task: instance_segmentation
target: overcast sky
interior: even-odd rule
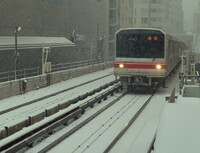
[[[187,31],[189,30],[193,27],[191,23],[193,23],[194,16],[192,15],[194,15],[194,11],[198,10],[197,9],[198,1],[200,0],[183,0],[183,4],[184,16],[184,22],[186,30]]]

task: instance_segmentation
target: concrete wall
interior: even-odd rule
[[[71,0],[70,4],[72,8],[71,10],[70,27],[71,31],[74,30],[76,34],[84,36],[82,40],[76,39],[75,44],[80,48],[78,49],[88,50],[88,51],[90,55],[90,59],[101,57],[105,58],[109,56],[107,55],[108,49],[109,28],[109,10],[108,5],[109,7],[109,1],[107,0]]]
[[[183,91],[183,97],[195,97],[200,98],[200,93],[199,95],[200,91],[200,87],[198,86],[188,86],[190,85],[186,86],[185,87]]]
[[[0,16],[1,20],[0,33],[1,36],[10,36],[14,35],[15,27],[16,26],[21,26],[22,30],[20,31],[19,35],[32,36],[66,36],[68,32],[70,23],[69,21],[70,17],[70,0],[16,0],[1,0],[0,5]]]
[[[12,96],[20,94],[20,83],[17,79],[17,81],[8,82],[4,83],[0,83],[0,92],[1,90],[0,95],[0,99],[2,99]]]
[[[106,69],[106,68],[110,68],[113,66],[113,62],[107,62],[105,63],[97,64],[80,68],[69,70],[57,72],[52,73],[38,76],[26,78],[26,82],[27,80],[25,91],[23,88],[23,84],[24,78],[23,80],[19,80],[1,83],[0,84],[0,91],[1,89],[0,95],[0,99],[3,99],[8,97],[17,95],[21,94],[34,90],[51,85],[56,83],[80,76],[86,74]]]
[[[84,39],[77,38],[76,44],[79,50],[84,51],[83,57],[88,59],[88,55],[90,55],[90,59],[99,56],[107,57],[108,48],[109,26],[109,1],[107,0],[55,0],[1,0],[0,5],[0,19],[1,17],[0,34],[2,36],[14,36],[15,27],[18,26],[22,27],[22,30],[17,34],[20,36],[34,36],[65,37],[71,40],[72,36],[72,31],[75,30],[76,34],[84,36]],[[103,37],[103,40],[99,42],[99,47],[97,47],[97,40]]]
[[[87,53],[83,51],[77,51],[77,48],[73,46],[69,46],[67,47],[51,47],[51,51],[48,55],[47,62],[51,62],[52,65],[55,65],[65,63],[74,62],[84,60],[82,55]],[[42,48],[24,48],[26,49],[18,49],[19,55],[20,55],[18,58],[18,70],[28,69],[30,68],[34,68],[38,67],[41,68],[42,62]],[[14,47],[12,51],[12,49],[8,50],[0,50],[0,63],[1,67],[0,68],[0,72],[14,71],[14,67],[15,65],[14,60],[15,62],[14,51]],[[42,47],[42,43],[41,46]]]

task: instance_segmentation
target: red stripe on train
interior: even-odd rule
[[[114,64],[119,64],[123,63],[130,64],[153,64],[153,65],[157,64],[166,65],[166,63],[164,62],[139,62],[125,61],[115,61]]]
[[[159,64],[161,65],[162,69],[166,69],[166,63],[162,62],[114,62],[114,68],[120,68],[119,65],[122,64],[125,66],[122,68],[135,69],[156,69],[156,65]]]

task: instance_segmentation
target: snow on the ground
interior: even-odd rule
[[[183,100],[179,94],[179,85],[178,72],[168,77],[166,84],[167,88],[160,88],[152,99],[151,105],[148,105],[144,113],[137,120],[126,133],[126,137],[123,136],[117,144],[117,147],[112,150],[111,149],[111,153],[130,153],[134,152],[139,153],[146,153],[147,146],[148,146],[157,130],[159,123],[164,125],[160,126],[158,132],[161,138],[166,138],[157,143],[155,147],[159,146],[157,149],[163,148],[167,150],[164,145],[168,141],[174,147],[178,140],[181,144],[181,146],[184,145],[183,147],[187,152],[191,152],[191,146],[197,147],[195,146],[200,146],[199,142],[199,135],[192,133],[200,129],[200,124],[194,122],[199,119],[200,113],[198,116],[199,109],[198,102],[198,98],[192,100],[192,101],[188,98],[187,100]],[[66,86],[73,86],[79,83],[80,79],[86,81],[91,79],[92,73],[84,76],[63,82],[54,86],[57,91],[66,88]],[[165,101],[165,97],[170,95],[174,87],[176,90],[176,96],[178,96],[177,104],[167,104],[167,101]],[[40,91],[35,91],[25,94],[33,99],[36,98],[36,95],[41,96],[43,95],[41,91],[44,90],[44,93],[56,92],[51,89],[52,85],[49,89],[40,89]],[[185,136],[189,138],[190,142],[188,142],[190,146],[185,144],[183,135],[179,136],[181,132],[185,132],[185,135]],[[176,151],[171,149],[169,152],[161,152],[161,149],[154,153],[171,153]],[[165,129],[170,130],[173,134],[162,133]],[[101,72],[95,72],[96,76],[104,75]],[[113,69],[102,71],[106,73],[111,73]],[[190,107],[187,103],[189,100],[193,104],[194,105]],[[10,98],[12,103],[14,98],[15,99],[19,96],[15,96]],[[179,108],[180,103],[184,103],[184,106],[181,106],[182,109]],[[35,152],[34,147],[28,152]],[[69,126],[74,126],[79,123],[76,122]],[[95,148],[94,150],[89,150],[93,153],[96,152]],[[194,107],[194,111],[188,110]],[[174,136],[178,139],[170,139]],[[27,101],[26,97],[21,99],[26,99],[23,101]],[[91,111],[95,112],[95,109],[91,109]],[[185,120],[190,124],[184,125],[186,124]],[[1,101],[0,100],[0,104],[5,102]],[[99,144],[99,147],[104,147]],[[135,123],[138,126],[134,126]],[[189,131],[188,133],[184,130]],[[173,108],[170,106],[175,106]],[[173,126],[178,124],[178,126]],[[160,118],[161,113],[162,117]],[[170,105],[166,107],[166,105]],[[168,120],[171,118],[172,120]],[[59,152],[60,150],[56,150]]]
[[[157,133],[155,145],[155,152],[153,153],[199,153],[200,145],[200,131],[199,133],[200,125],[199,121],[200,119],[200,104],[194,103],[187,104],[185,103],[169,103],[165,105],[165,106],[160,119],[159,127]]]
[[[183,97],[177,93],[178,86],[177,88],[176,86],[176,96],[179,96],[178,97],[175,102],[176,103],[166,103],[163,108],[159,122],[158,128],[156,136],[155,147],[154,145],[155,151],[152,153],[199,153],[200,147],[200,135],[199,131],[200,127],[199,121],[200,119],[200,98],[187,97]],[[178,79],[174,84],[173,86],[178,85]]]
[[[170,95],[174,87],[175,89],[176,87],[176,95],[178,95],[178,73],[175,75],[172,74],[166,81],[167,88],[160,88],[152,99],[152,104],[147,106],[147,108],[140,118],[138,118],[134,124],[131,127],[125,134],[125,138],[124,136],[120,139],[119,144],[118,142],[115,149],[115,147],[109,152],[114,153],[130,153],[134,152],[139,153],[146,153],[148,147],[152,140],[157,129],[161,111],[162,111],[163,107],[167,102],[165,101],[165,97]],[[65,145],[63,147],[61,146],[56,149],[56,148],[52,151],[59,152],[67,152],[68,148],[64,147]],[[98,144],[101,149],[104,148],[106,147],[106,143],[108,138],[106,140],[102,140],[100,144],[99,142]],[[72,143],[82,139],[83,135],[77,135],[76,139],[70,139],[69,141]],[[91,149],[85,149],[88,150],[84,152],[91,153],[98,152],[100,149],[96,149],[99,147],[95,148]],[[83,115],[82,117],[73,124],[74,125],[78,124],[76,122],[80,122],[86,115]],[[33,148],[32,149],[27,152],[33,153],[31,152],[38,151]],[[98,123],[98,119],[96,124],[95,122],[93,126],[90,127],[95,127]],[[44,146],[40,143],[38,147]],[[88,135],[88,132],[85,132],[84,135]],[[93,111],[97,108],[93,109],[90,110]],[[56,137],[57,133],[53,136]],[[44,143],[48,142],[48,140],[44,142]],[[86,113],[89,114],[89,112]]]
[[[39,114],[43,112],[47,109],[47,110],[58,106],[58,104],[62,104],[66,102],[71,99],[77,98],[78,96],[86,93],[92,90],[101,86],[102,85],[102,81],[104,82],[103,84],[109,83],[114,80],[114,76],[112,75],[89,83],[70,90],[66,91],[55,96],[52,96],[48,98],[35,103],[31,104],[25,106],[12,111],[7,113],[2,114],[0,117],[0,122],[1,120],[0,126],[6,127],[5,126],[9,127],[13,125],[15,125],[21,121],[23,121],[27,120],[28,117],[33,116],[37,113]]]
[[[29,92],[21,95],[15,96],[10,97],[2,100],[0,100],[0,111],[2,111],[11,107],[13,107],[17,105],[22,104],[29,101],[54,93],[58,91],[60,91],[64,89],[72,87],[77,85],[91,80],[105,75],[107,74],[111,74],[113,71],[113,69],[111,68],[109,69],[107,69],[100,71],[88,74],[78,77],[74,78],[64,81],[61,82],[47,87],[32,91]]]
[[[160,87],[158,91],[156,93],[152,98],[150,104],[148,104],[144,111],[125,134],[119,141],[115,147],[109,152],[112,153],[122,153],[120,152],[127,153],[147,153],[147,152],[157,130],[160,118],[160,114],[161,114],[163,108],[167,102],[165,99],[165,97],[170,95],[173,89],[176,88],[176,95],[178,95],[178,81],[179,83],[178,75],[178,71],[176,74],[172,74],[167,78],[166,83],[167,88]]]

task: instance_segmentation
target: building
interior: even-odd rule
[[[70,22],[70,14],[69,10],[70,10],[69,0],[28,0],[30,1],[24,0],[20,0],[16,1],[10,0],[1,0],[0,5],[0,19],[1,17],[0,25],[0,35],[3,36],[10,36],[14,35],[15,27],[15,26],[19,26],[22,27],[22,31],[20,33],[21,36],[35,36],[56,37],[68,37],[69,35],[69,30],[68,25]]]
[[[110,57],[114,57],[114,44],[115,32],[121,28],[133,27],[133,0],[110,0],[109,7],[109,55]]]
[[[53,49],[55,54],[57,52],[56,56],[49,55],[52,65],[70,62],[73,58],[74,61],[91,60],[97,59],[110,60],[114,59],[114,40],[115,32],[120,28],[129,27],[133,27],[133,0],[83,0],[28,0],[20,0],[16,1],[10,0],[2,0],[0,3],[0,15],[1,19],[0,24],[0,36],[13,36],[14,38],[16,26],[22,27],[22,31],[18,32],[18,37],[45,37],[45,39],[56,37],[64,37],[72,41],[76,45],[76,49],[70,52],[70,51],[65,52],[65,48],[61,47],[57,50]],[[6,67],[8,71],[14,70],[13,63],[14,61],[15,47],[11,45],[14,48],[9,48],[9,52],[5,50],[1,49],[1,55],[9,57],[8,62],[1,71],[5,71]],[[25,63],[29,62],[30,64],[31,56],[29,58],[25,57],[23,51],[19,48],[18,52],[20,52],[19,63],[19,69],[26,69],[28,64]],[[34,67],[41,67],[41,63],[36,64],[37,59],[35,63],[30,65]],[[39,62],[42,55],[38,55]],[[9,44],[13,44],[13,42],[6,42]]]
[[[183,11],[182,0],[164,0],[164,9],[165,7],[164,15],[163,19],[164,19],[163,25],[163,29],[167,32],[173,34],[183,34],[184,32],[183,24],[184,22],[183,23],[184,16]]]
[[[134,22],[134,27],[145,27],[158,28],[163,30],[169,33],[176,33],[180,34],[183,33],[183,15],[182,0],[175,0],[177,1],[171,0],[134,0],[134,8],[133,15],[134,19],[133,24]]]
[[[200,27],[199,29],[200,23],[200,10],[199,12],[200,8],[200,3],[199,1],[197,9],[194,14],[194,21],[193,26],[194,24],[194,30],[192,31],[194,34],[194,43],[195,49],[194,47],[195,51],[199,51],[200,47],[200,42],[199,44],[200,38]]]
[[[162,0],[134,0],[134,27],[151,27],[158,28],[162,29],[163,23],[164,9],[164,5]]]

